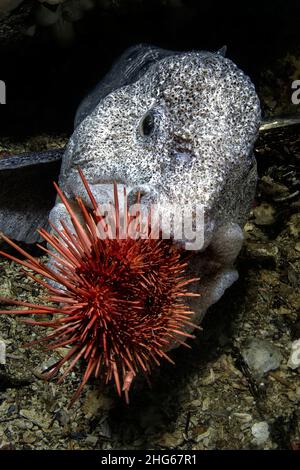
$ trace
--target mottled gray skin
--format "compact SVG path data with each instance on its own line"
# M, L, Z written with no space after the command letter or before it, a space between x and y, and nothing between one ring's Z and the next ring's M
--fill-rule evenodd
M190 207L196 203L205 207L205 238L203 248L192 257L190 268L193 276L200 276L202 280L194 284L194 290L203 294L200 298L196 298L190 303L195 312L195 322L200 323L207 308L221 297L225 289L237 279L238 275L233 265L242 245L243 237L242 227L247 218L254 194L256 182L256 165L252 151L260 123L260 104L253 85L250 80L233 62L217 53L191 52L166 56L152 64L138 80L113 91L102 99L77 127L70 140L63 158L59 184L71 200L78 194L88 203L85 191L78 175L77 166L81 167L98 202L103 203L112 200L111 185L113 181L126 185L132 203L140 190L142 195L141 202L157 202L162 209L168 202ZM67 218L63 206L58 200L50 215L53 223L59 225L59 220ZM150 136L144 134L144 119L149 112L155 122Z

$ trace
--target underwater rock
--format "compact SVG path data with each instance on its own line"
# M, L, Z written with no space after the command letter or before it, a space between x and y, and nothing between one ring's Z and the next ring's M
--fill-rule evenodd
M245 252L248 259L260 263L268 265L276 266L278 257L279 251L278 247L273 243L264 243L252 241L247 241L245 247Z
M242 412L237 412L233 413L233 415L240 423L244 425L248 425L252 420L252 416L248 413Z
M269 426L267 422L263 421L262 422L254 423L251 429L252 434L254 438L253 443L257 445L261 445L265 443L268 439L270 434L269 431Z
M42 4L43 5L40 5L36 12L36 20L39 25L47 27L53 25L59 20L60 14L60 10L58 9L55 11L53 11Z
M16 8L21 4L23 0L1 0L0 7L0 17L2 13L3 14L8 13L10 12Z
M5 365L6 363L6 345L4 341L0 339L0 365Z
M5 42L10 47L15 41L19 43L23 40L25 36L31 37L35 36L39 28L48 28L51 37L57 41L62 46L67 46L71 44L75 36L73 28L73 24L83 18L85 14L96 6L94 0L39 0L24 2L24 0L0 0L0 20L4 19L0 24L0 33L1 47Z
M110 397L103 394L97 389L93 390L89 390L86 395L83 403L82 408L85 418L88 419L100 412L108 411L114 407L114 400Z
M292 370L297 369L300 365L300 339L293 341L291 348L291 353L287 364ZM0 362L1 364L1 360Z
M98 441L98 437L93 435L88 434L85 440L86 443L90 445L96 445Z
M46 27L50 25L53 36L58 42L62 46L66 47L72 44L75 38L74 28L72 23L76 22L82 19L86 11L90 10L95 7L93 0L71 0L67 2L64 0L46 0L39 5L36 11L36 23L41 26ZM53 6L50 9L47 5L47 3Z
M164 433L160 438L159 441L159 445L163 447L168 448L174 449L181 445L184 440L184 438L181 431L180 430L176 430L176 431L172 433L168 432Z
M259 226L270 225L272 225L275 221L275 210L273 206L271 205L266 203L262 203L262 204L256 207L253 211L253 213L255 217L255 224Z
M262 193L267 196L271 196L273 200L277 197L287 196L289 194L289 190L288 187L283 184L276 182L268 175L262 177L259 183L259 188Z
M58 421L61 426L66 427L70 421L70 417L68 412L64 409L60 409L56 412L55 417L57 421Z
M249 367L255 374L258 377L262 377L266 373L279 367L282 360L282 356L278 349L269 342L268 341L256 338L252 338L247 341L244 347L241 351L242 356Z

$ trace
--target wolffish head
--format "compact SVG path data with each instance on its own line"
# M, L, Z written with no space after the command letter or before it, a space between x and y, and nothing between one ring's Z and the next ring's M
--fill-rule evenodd
M132 203L140 191L142 201L157 203L162 207L166 204L176 204L183 208L198 204L204 206L207 237L226 222L243 223L253 196L256 177L256 167L251 153L260 122L260 106L254 87L249 78L230 60L217 53L192 52L188 53L166 53L142 67L133 83L123 85L104 96L92 111L77 127L69 143L63 161L60 184L71 198L79 193L84 199L85 193L81 186L77 170L78 164L83 171L99 203L107 202L108 195L104 186L115 181L127 186Z

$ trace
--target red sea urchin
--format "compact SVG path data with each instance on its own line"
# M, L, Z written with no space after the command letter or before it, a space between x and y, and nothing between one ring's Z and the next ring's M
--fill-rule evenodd
M190 321L193 313L184 303L185 297L198 295L186 291L187 285L196 279L186 279L185 270L187 263L182 259L180 250L168 240L152 239L150 229L147 237L134 239L120 236L119 202L117 188L114 184L115 237L99 237L99 228L107 230L91 191L81 171L79 171L94 210L88 211L81 199L76 198L81 214L82 223L61 190L56 186L58 194L69 214L73 227L72 231L62 222L62 229L52 226L52 234L40 228L39 233L52 249L41 247L51 257L52 265L44 265L2 234L2 238L27 259L21 260L1 251L4 256L29 269L26 274L49 291L49 300L58 306L38 305L16 300L0 299L4 302L23 307L27 310L4 310L0 313L19 315L54 315L52 321L22 320L27 323L49 328L54 331L31 344L46 343L49 351L63 346L69 349L66 355L50 368L45 375L46 380L52 378L64 364L69 363L59 380L60 383L82 357L87 363L81 383L73 397L71 403L76 400L85 384L91 376L102 377L107 384L113 377L119 396L123 390L127 399L132 380L138 372L149 373L152 365L159 364L161 359L172 361L166 352L175 344L185 344L183 340L192 336L185 331L185 327L194 326ZM126 207L126 228L131 218ZM48 278L48 282L39 278L35 274Z

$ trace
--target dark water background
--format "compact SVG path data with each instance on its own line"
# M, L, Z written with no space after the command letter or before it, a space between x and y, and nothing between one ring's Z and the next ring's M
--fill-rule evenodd
M71 47L63 48L55 42L46 28L39 28L34 38L25 37L21 44L0 44L0 79L5 80L7 87L7 106L0 106L0 131L2 135L16 136L29 135L42 132L71 132L75 110L84 95L109 68L112 63L126 47L142 42L154 44L165 48L181 50L199 49L216 50L226 44L228 48L228 56L250 75L255 84L262 69L289 50L297 49L300 42L299 26L300 18L300 2L292 0L234 2L230 1L185 0L180 8L165 6L158 0L150 0L139 3L127 1L119 7L112 10L105 11L98 8L85 15L83 20L75 23L76 39Z

